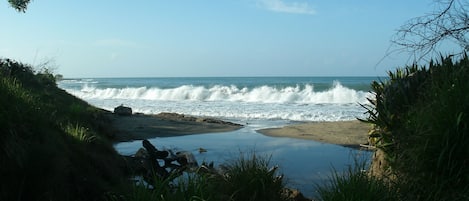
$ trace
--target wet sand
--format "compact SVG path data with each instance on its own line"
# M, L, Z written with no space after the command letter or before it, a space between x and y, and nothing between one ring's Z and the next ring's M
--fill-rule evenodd
M285 137L312 140L320 142L340 145L348 147L356 148L360 147L360 144L367 144L368 140L367 134L372 125L358 121L341 121L339 122L312 122L289 125L281 128L274 128L264 129L258 130L258 132L268 136L277 137Z
M113 114L108 115L114 130L115 130L114 141L119 142L148 139L158 137L168 137L197 134L225 132L232 131L242 128L242 125L210 118L201 118L173 113L161 113L156 115L135 114L130 116L121 116ZM284 137L318 141L318 142L334 144L356 148L360 147L360 144L367 144L367 134L371 126L365 123L357 121L343 121L339 122L313 122L294 124L279 128L273 128L257 130L258 133L273 137Z
M174 113L160 113L162 114L152 115L136 114L129 116L122 116L111 114L109 116L112 126L115 130L114 141L119 142L148 139L158 137L169 137L186 135L207 133L226 132L240 129L242 125L232 123L210 118L200 118Z

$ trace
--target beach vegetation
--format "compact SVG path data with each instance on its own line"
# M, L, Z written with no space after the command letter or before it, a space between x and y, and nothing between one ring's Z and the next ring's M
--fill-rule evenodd
M373 106L367 107L369 118L363 121L371 122L375 126L370 135L375 146L384 153L386 177L391 178L398 188L403 200L467 200L469 196L469 171L467 167L469 163L469 139L467 135L469 131L469 81L469 58L465 55L460 59L456 60L451 57L445 57L429 62L428 66L422 66L412 65L389 73L389 79L384 81L378 81L371 83L375 99L369 99Z
M162 200L166 201L187 200L199 201L206 200L250 201L265 200L280 201L289 199L282 193L285 186L282 175L278 174L278 167L270 165L270 157L264 156L260 156L254 153L247 154L241 153L239 158L222 164L220 168L216 170L207 171L207 169L203 168L191 173L185 173L175 179L170 177L165 179L155 178L153 183L149 186L139 182L135 185L125 200L133 201L136 200Z
M108 192L117 191L125 177L125 169L120 157L114 150L105 131L102 127L105 121L105 112L90 105L58 88L52 75L42 72L36 73L31 66L7 59L0 59L0 165L0 174L2 178L0 185L0 200L99 200ZM70 104L79 105L80 110L74 111L70 110Z
M390 185L383 181L379 178L368 175L367 170L366 163L362 162L362 163L357 162L354 166L349 166L347 172L340 172L332 168L332 175L329 179L329 183L322 185L316 185L317 195L317 200L326 201L343 201L347 200L352 201L393 201L398 200L397 191Z
M77 140L81 142L89 143L93 142L96 138L96 135L90 134L90 133L89 129L81 126L77 124L75 125L71 124L67 124L65 127L65 132L76 139Z
M243 200L247 201L262 200L282 200L282 190L285 186L283 179L283 176L278 174L278 167L274 166L270 167L270 157L252 153L241 153L238 159L232 161L224 165L223 172L220 176L218 181L221 182L217 191L221 192L229 198L228 200L239 201Z

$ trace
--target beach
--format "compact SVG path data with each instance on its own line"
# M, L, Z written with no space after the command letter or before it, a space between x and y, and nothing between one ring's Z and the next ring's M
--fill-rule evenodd
M130 116L121 116L113 114L109 116L111 120L113 128L116 129L115 142L121 142L148 139L158 137L169 137L187 135L210 133L215 133L233 131L242 128L243 125L233 123L211 118L202 118L173 113L162 113L154 115L135 114ZM336 122L312 122L295 124L277 128L272 128L257 130L260 134L273 137L283 137L303 139L355 148L367 143L367 134L370 127L368 124L357 121L340 121Z
M225 132L241 129L242 125L210 118L198 118L196 117L173 113L160 113L155 115L137 114L126 116L121 116L114 114L110 114L109 116L112 126L116 130L115 132L114 141L119 142L148 139L158 137L170 137L194 134Z
M342 146L356 148L360 147L360 144L366 144L368 139L367 134L370 128L369 124L361 122L357 120L351 121L323 122L312 122L289 125L284 127L279 128L275 128L263 129L256 131L268 136L277 137L284 137L295 138L318 141L318 142L341 145Z

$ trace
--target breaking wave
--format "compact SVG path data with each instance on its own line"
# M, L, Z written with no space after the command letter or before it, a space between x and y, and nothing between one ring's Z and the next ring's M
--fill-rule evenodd
M309 84L303 85L297 85L294 87L286 87L278 88L266 85L253 88L242 87L238 87L234 85L227 86L223 85L217 85L210 87L190 85L184 85L173 88L142 87L112 88L98 88L93 86L85 85L80 89L68 89L67 91L78 97L85 99L118 99L141 100L176 101L200 101L207 102L211 101L259 103L283 103L306 104L346 104L367 103L368 92L358 91L345 87L338 82L334 82L334 85L330 89L322 91L315 91L314 86Z

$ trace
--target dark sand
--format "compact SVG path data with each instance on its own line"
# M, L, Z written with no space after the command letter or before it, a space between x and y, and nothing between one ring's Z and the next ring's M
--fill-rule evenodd
M113 127L116 131L115 137L115 141L119 142L148 139L158 137L167 137L207 133L225 132L239 129L243 126L241 125L210 118L200 118L184 115L172 113L162 113L155 115L150 115L136 114L129 116L119 116L114 114L110 115L111 122Z

